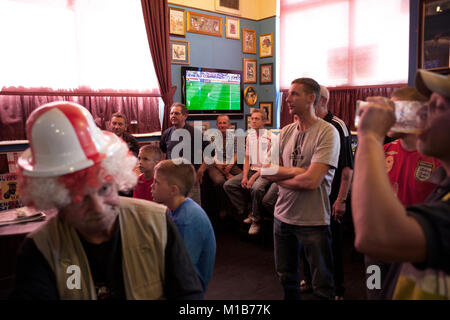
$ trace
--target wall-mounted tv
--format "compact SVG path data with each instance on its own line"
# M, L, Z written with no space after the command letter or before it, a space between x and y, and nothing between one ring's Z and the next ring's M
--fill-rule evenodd
M213 115L218 114L239 115L243 115L243 84L242 71L192 67L182 67L181 73L182 77L182 94L183 102L187 107L189 114L196 115Z

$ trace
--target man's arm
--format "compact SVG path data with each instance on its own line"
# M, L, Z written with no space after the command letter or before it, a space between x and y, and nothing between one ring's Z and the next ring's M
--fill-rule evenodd
M267 167L270 168L270 173L266 174L266 172L267 168L264 169L261 175L268 180L277 182L283 180L290 179L296 176L297 175L302 174L306 172L306 169L297 167L289 167L277 166L273 166L271 167Z
M15 287L9 298L12 300L59 300L59 296L56 282L56 278L50 266L45 258L39 250L32 239L27 237L24 241L19 253L17 261L15 280Z
M302 189L306 189L313 190L319 187L323 180L330 167L329 165L321 163L312 163L309 168L302 173L296 175L292 178L280 181L277 182L279 186L282 186L286 188L297 190Z
M395 195L386 173L383 145L383 139L395 120L393 108L383 100L369 97L368 101L375 102L372 107L365 108L362 112L358 130L358 149L356 155L352 199L353 217L355 229L355 246L357 250L374 257L386 261L399 261L422 262L426 257L426 241L424 233L418 222L414 218L407 216L405 209Z
M346 210L346 201L351 184L353 174L353 170L349 167L343 167L341 175L341 181L338 196L334 203L332 210L332 214L335 220L339 221L344 215Z

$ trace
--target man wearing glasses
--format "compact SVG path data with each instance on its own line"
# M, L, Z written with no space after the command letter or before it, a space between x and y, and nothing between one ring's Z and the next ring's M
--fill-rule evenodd
M331 249L330 218L331 211L329 197L331 185L337 165L340 147L339 134L333 126L316 116L314 106L320 98L320 86L315 80L308 78L300 78L292 81L287 100L289 109L296 119L294 123L283 128L280 134L280 164L276 174L262 174L265 178L277 182L279 189L278 197L274 213L274 243L276 270L279 276L284 292L284 299L299 299L300 293L299 251L303 247L307 262L311 268L313 292L314 296L320 299L334 299L333 263Z

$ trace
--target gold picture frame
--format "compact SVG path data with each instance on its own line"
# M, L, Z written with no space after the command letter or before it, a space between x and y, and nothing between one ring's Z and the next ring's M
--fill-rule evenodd
M179 36L185 36L185 10L171 7L169 7L169 31L170 35Z
M242 49L243 53L257 54L256 53L256 32L255 30L243 28L242 31Z
M185 40L178 40L170 39L170 51L171 63L174 64L182 64L189 65L190 61L190 52L189 42Z
M273 124L273 102L260 102L259 105L259 109L264 110L262 111L266 114L266 118L265 125L272 126Z
M270 63L266 64L260 64L260 84L272 84L273 82L273 63Z
M210 35L220 37L222 37L222 18L217 16L203 14L195 12L187 11L187 31L192 33L196 33Z
M252 86L247 86L244 91L244 97L245 103L249 106L254 106L256 103L258 98L256 89Z
M243 82L246 83L257 83L257 61L256 59L244 58L243 61Z
M251 114L246 114L245 117L245 129L246 131L250 129L251 127Z
M264 34L259 36L259 42L260 58L271 57L273 56L273 33L267 33L269 34Z
M450 27L448 21L448 14L444 14L447 12L450 5L450 0L441 1L439 2L427 0L420 0L419 19L419 51L418 68L424 69L439 73L446 74L450 74Z
M226 17L225 21L226 29L226 38L235 39L239 40L240 38L240 20L237 18Z

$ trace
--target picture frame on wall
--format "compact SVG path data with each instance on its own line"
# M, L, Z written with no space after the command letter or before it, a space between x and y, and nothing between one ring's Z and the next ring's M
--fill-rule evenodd
M187 11L187 31L192 33L196 33L210 35L220 37L222 37L222 18L217 16L203 14L195 12Z
M259 36L259 44L260 54L260 58L271 57L273 56L273 33L267 33L269 34L264 34Z
M241 15L239 0L215 0L215 10L219 12L222 12L233 15Z
M190 58L189 55L190 53L189 42L185 40L178 40L170 39L170 51L171 63L174 64L182 64L189 65Z
M246 83L257 83L257 61L256 59L244 58L243 61L243 82Z
M273 63L270 63L266 64L260 64L260 84L272 84L273 82Z
M248 106L252 106L256 104L257 100L257 93L256 89L252 86L247 86L244 90L244 98L245 102Z
M273 124L273 102L260 102L259 107L259 109L263 110L263 111L266 115L266 120L265 125L272 126Z
M251 127L251 114L246 114L245 117L245 129L246 131L250 129Z
M169 7L169 31L170 35L179 36L185 36L185 10L171 7Z
M242 31L242 49L243 53L256 54L256 32L255 30L243 28Z
M419 19L419 68L446 74L450 73L450 25L448 22L448 14L446 14L450 7L450 0L440 1L439 2L428 0L420 0Z
M226 17L225 23L226 25L226 38L235 39L240 39L240 20L237 18Z
M210 129L210 122L208 121L189 121L188 123L189 125L194 127L196 122L201 122L201 126L202 130L203 133L208 130Z

